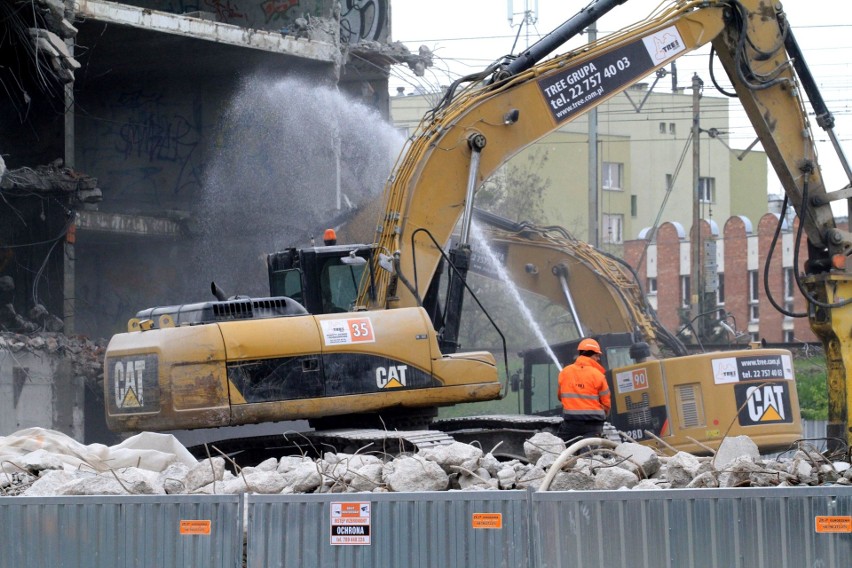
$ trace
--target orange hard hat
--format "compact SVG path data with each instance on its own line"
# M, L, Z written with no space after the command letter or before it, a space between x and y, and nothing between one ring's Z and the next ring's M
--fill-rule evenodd
M579 344L577 348L578 352L589 351L599 354L601 354L601 350L599 345L597 341L593 339L589 338L584 338Z

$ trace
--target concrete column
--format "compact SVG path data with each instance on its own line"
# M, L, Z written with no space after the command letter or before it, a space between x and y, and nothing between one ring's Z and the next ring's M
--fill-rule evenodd
M77 219L75 213L75 219L71 222L65 246L63 273L63 311L64 333L69 334L74 333L75 324L74 323L76 307L75 299L76 295L75 266L75 247L74 243ZM64 90L65 109L64 122L64 162L66 167L73 168L75 164L75 122L73 82L65 85ZM66 39L65 43L70 55L74 56L74 45L72 39Z

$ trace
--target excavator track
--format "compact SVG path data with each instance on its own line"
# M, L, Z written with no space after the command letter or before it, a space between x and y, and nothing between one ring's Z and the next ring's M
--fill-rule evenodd
M383 457L392 457L403 454L416 452L420 449L451 444L456 440L441 430L420 430L404 431L373 429L336 429L299 432L289 432L282 434L223 440L211 444L193 446L187 449L198 459L220 456L226 457L232 467L234 463L240 467L254 466L271 457L277 458L288 455L307 455L319 459L325 452L342 453L366 453Z
M339 429L316 431L304 433L305 438L315 447L323 452L328 451L343 453L365 453L394 456L402 454L415 452L420 449L450 444L455 441L453 437L440 430L427 430L393 431L377 429Z
M480 415L474 416L447 418L435 421L431 427L445 432L457 441L479 446L485 452L489 452L499 459L515 459L526 461L524 443L535 434L544 431L555 434L563 418L556 416L518 415Z

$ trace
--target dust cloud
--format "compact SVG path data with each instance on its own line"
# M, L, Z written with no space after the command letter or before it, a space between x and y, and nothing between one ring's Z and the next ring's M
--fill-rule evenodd
M268 296L265 254L291 246L308 245L312 236L321 245L323 229L345 210L378 199L404 141L402 135L373 109L348 98L333 87L309 83L297 78L273 79L256 76L244 81L218 126L215 148L208 169L198 216L201 221L202 246L197 248L196 273L218 284L226 293L253 296Z

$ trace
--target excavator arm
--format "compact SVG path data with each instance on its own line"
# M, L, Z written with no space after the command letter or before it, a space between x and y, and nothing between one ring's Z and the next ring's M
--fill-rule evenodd
M415 306L422 291L411 286L416 273L418 282L429 282L441 257L436 243L445 244L460 218L471 213L473 190L516 153L563 125L611 98L674 59L711 41L723 31L727 2L686 2L672 7L651 18L599 41L511 75L511 66L498 67L492 75L459 91L452 100L422 122L410 145L396 166L385 191L385 208L377 227L376 244L385 255L398 257L399 270L394 274L380 271L375 301L369 301L365 292L361 298L363 305L372 308ZM432 238L417 233L427 229Z
M783 13L774 7L760 12L747 12L741 9L735 15L742 31L738 34L730 28L714 40L713 45L730 77L739 98L785 190L786 200L795 208L801 229L807 234L808 252L804 275L798 274L800 238L796 238L796 282L808 302L808 317L813 330L823 343L826 355L829 408L827 436L848 446L852 440L848 411L852 403L852 388L849 372L852 368L852 278L846 267L846 260L852 250L852 234L836 227L830 202L841 199L849 201L852 176L848 163L833 131L834 121L825 104ZM851 183L844 189L827 194L818 162L802 94L807 96L819 125L828 135Z
M491 248L500 252L507 276L517 288L544 298L549 304L562 307L569 313L575 337L607 334L632 333L638 341L646 341L655 355L660 356L662 346L677 355L686 355L686 348L661 325L646 298L633 269L623 260L599 250L573 236L563 228L555 226L544 227L525 222L517 223L476 208L474 216Z

